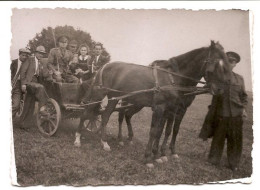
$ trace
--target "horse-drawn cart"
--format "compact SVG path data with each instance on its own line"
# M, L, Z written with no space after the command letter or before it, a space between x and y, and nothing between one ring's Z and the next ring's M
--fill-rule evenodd
M49 97L44 114L38 111L37 110L36 116L37 126L40 132L46 136L52 136L57 130L60 125L61 121L67 119L79 118L85 109L85 104L84 106L78 103L78 96L79 88L81 84L79 83L67 83L49 82L45 82L44 85L46 91ZM90 121L86 121L84 125L89 130L93 128L98 129L100 125L100 120L98 116L94 120ZM118 106L115 111L119 111L120 109L124 109L132 105L126 105L124 106ZM99 114L103 113L99 110Z

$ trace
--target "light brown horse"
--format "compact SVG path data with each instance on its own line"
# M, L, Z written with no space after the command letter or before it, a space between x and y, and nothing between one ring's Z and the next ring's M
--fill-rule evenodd
M145 152L145 161L148 167L152 167L152 152L157 157L156 145L155 144L161 136L163 115L167 104L175 104L177 100L182 94L181 92L173 88L171 78L168 73L162 70L156 70L158 74L156 74L158 81L155 81L154 70L148 67L120 62L114 62L108 64L98 72L93 82L92 90L86 94L84 102L97 102L102 100L106 95L109 100L106 109L101 116L101 141L105 150L109 151L110 147L107 143L105 129L110 116L119 100L114 97L119 97L126 94L138 91L143 92L136 95L125 97L126 102L144 107L152 107L153 111L151 126L149 136L149 140ZM225 80L230 73L230 71L227 58L223 48L220 44L212 41L210 46L205 48L200 48L179 56L177 62L180 62L179 69L183 75L191 77L195 80L199 80L203 75L207 81L210 82ZM87 115L93 112L99 105L92 104L92 105L87 106L85 111L80 118L80 123L76 133L75 145L80 144L80 136L84 121L91 118ZM186 81L190 81L189 79L177 76L174 76L174 81L178 84L182 84ZM220 60L224 60L220 66Z

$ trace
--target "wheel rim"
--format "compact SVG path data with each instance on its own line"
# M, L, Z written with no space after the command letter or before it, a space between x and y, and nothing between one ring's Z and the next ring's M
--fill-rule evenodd
M41 133L47 136L51 136L57 131L60 121L61 115L59 106L55 100L51 99L50 98L45 106L46 107L45 112L47 113L41 114L38 110L37 117L37 126Z
M24 102L22 99L20 102L19 109L16 115L18 117L20 117L23 111L24 103Z

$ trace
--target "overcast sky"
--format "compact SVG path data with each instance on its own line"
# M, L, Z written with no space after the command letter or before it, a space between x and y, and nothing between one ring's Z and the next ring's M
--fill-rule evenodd
M241 56L241 61L234 70L245 77L246 89L252 91L251 66L250 61L249 14L247 11L234 10L224 11L197 11L175 10L94 10L50 9L13 9L12 24L12 32L13 36L12 40L11 55L12 59L17 58L18 54L18 49L26 46L29 40L31 39L44 28L50 26L54 27L58 25L69 25L87 32L92 36L93 40L103 43L105 47L111 56L111 61L123 61L146 65L157 59L166 59L190 51L190 50L210 45L210 40L218 41L222 44L226 51L237 51Z

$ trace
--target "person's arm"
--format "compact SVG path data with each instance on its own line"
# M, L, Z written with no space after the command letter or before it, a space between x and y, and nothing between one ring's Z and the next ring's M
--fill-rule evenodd
M27 91L26 90L26 84L29 82L27 76L28 69L31 63L29 58L24 62L22 63L21 68L20 74L21 86L23 92Z
M54 66L55 56L55 52L54 51L56 50L52 49L51 49L50 53L49 53L47 65L48 69L54 73L55 73L56 70Z
M246 105L247 106L248 101L247 97L248 99L248 96L245 89L244 79L241 77L242 85L240 96L240 99L245 109Z
M243 117L246 118L247 116L246 108L248 101L248 96L245 89L245 86L243 77L241 77L241 81L242 85L240 96L241 103L242 103L244 108L243 113Z

